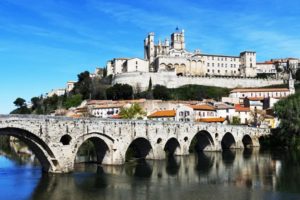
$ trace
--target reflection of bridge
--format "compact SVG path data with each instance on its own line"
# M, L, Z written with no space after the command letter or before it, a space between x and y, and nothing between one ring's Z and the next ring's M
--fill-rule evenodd
M270 194L270 190L275 189L278 179L278 169L276 166L281 161L273 161L271 154L263 154L254 148L253 149L218 152L206 152L196 155L171 157L167 160L155 161L150 160L136 164L130 163L120 166L79 165L75 167L77 173L60 176L50 176L47 174L43 174L30 199L108 199L112 200L117 199L170 199L174 200L179 199L206 199L273 199L268 197L260 191L266 191ZM79 172L81 168L84 172Z
M259 146L258 138L264 135L270 134L269 129L261 129L242 126L233 126L218 124L194 123L145 121L111 120L101 120L93 118L75 119L60 117L38 116L28 115L30 116L4 115L0 117L0 135L8 135L16 137L25 142L32 150L36 155L41 163L44 171L59 173L69 172L73 170L74 166L74 161L78 150L83 143L88 140L94 143L97 155L97 162L104 164L115 165L124 164L126 152L129 146L133 151L135 157L142 157L150 159L165 159L166 152L177 155L185 155L189 154L190 145L194 145L195 149L199 151L219 151L223 149L236 148L243 148L246 146Z

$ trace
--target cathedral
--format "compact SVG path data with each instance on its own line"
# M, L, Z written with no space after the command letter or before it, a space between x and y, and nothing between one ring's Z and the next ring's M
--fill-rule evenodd
M204 54L197 50L190 52L186 50L185 39L185 34L184 30L180 30L177 28L175 32L171 34L170 40L168 39L161 41L155 42L155 34L152 32L148 34L144 41L144 59L136 58L115 58L107 62L107 75L114 75L123 73L138 72L150 72L154 73L167 72L172 72L179 76L204 76L253 77L257 77L256 53L251 51L244 51L238 56Z

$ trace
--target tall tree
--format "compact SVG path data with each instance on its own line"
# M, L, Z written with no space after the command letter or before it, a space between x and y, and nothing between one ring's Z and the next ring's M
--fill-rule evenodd
M15 106L20 108L21 107L25 106L26 104L25 105L26 100L22 98L18 97L20 98L18 98L13 102L15 105Z
M88 71L81 72L83 73L78 74L78 80L75 84L74 90L75 94L81 94L83 99L89 99L91 95L92 84L92 80Z
M150 76L148 87L148 92L152 90L152 80Z

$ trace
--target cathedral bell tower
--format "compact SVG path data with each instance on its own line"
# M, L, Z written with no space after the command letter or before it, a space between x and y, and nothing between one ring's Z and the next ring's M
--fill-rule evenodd
M178 50L184 50L185 48L185 41L184 30L180 31L179 32L179 28L177 27L174 33L171 34L171 48Z

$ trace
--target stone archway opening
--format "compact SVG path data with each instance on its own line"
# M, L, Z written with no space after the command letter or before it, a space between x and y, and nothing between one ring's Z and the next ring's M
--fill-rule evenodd
M198 132L193 138L190 145L189 150L191 152L196 152L198 153L207 150L214 145L214 142L212 137L210 133L206 131L202 130L203 131Z
M3 128L1 129L0 130L0 137L6 137L7 147L10 148L10 153L14 152L17 156L21 156L23 149L22 151L15 149L11 151L13 147L11 145L12 144L13 146L13 142L10 144L10 142L9 137L16 138L18 142L19 140L23 146L25 144L24 148L29 147L27 148L31 151L27 153L32 152L35 156L39 162L42 168L42 171L47 172L55 172L56 168L60 166L55 157L53 153L50 149L48 145L40 138L34 134L28 131L22 129L16 128Z
M127 150L125 156L125 160L128 161L136 159L146 159L147 155L149 154L152 149L152 147L150 143L147 139L143 138L138 138L133 141L132 141Z
M253 146L253 142L250 136L249 135L245 135L242 140L242 142L244 146L244 148L252 148Z
M176 138L172 138L170 139L169 139L165 145L164 150L165 151L167 156L171 156L176 155L175 151L180 149L180 145L177 139Z
M236 142L233 136L230 132L227 132L223 137L221 141L221 145L223 150L230 149L234 148L236 143Z
M88 162L93 163L102 164L103 159L104 159L106 154L109 149L108 145L106 144L104 140L98 137L90 137L81 144L78 149L77 152L75 159L75 163L86 163Z
M60 142L64 145L69 145L72 139L72 137L70 135L66 134L67 135L63 135L60 140Z

